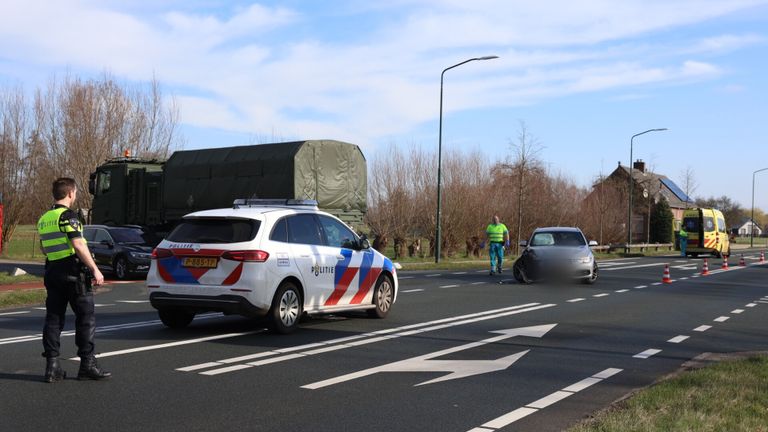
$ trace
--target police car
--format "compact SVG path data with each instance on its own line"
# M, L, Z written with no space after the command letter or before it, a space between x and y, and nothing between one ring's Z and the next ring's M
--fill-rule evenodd
M187 215L154 250L147 281L150 303L158 312L162 322L170 328L182 328L188 325L197 313L212 311L254 317L267 317L271 328L280 334L294 331L303 313L312 314L365 310L371 317L385 318L397 298L398 282L395 264L370 246L368 240L357 236L354 231L334 216L318 210L316 200L236 200L233 208L200 211Z

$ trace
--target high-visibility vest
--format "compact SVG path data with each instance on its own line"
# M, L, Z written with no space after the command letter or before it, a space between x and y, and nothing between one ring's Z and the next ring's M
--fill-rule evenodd
M494 242L504 242L504 234L508 232L507 228L504 224L500 223L498 224L489 224L485 232L488 234L489 241Z
M38 222L37 226L43 252L49 261L54 261L70 257L76 253L73 245L70 239L68 238L67 233L76 231L77 230L68 224L64 225L60 225L60 218L63 213L69 209L65 207L58 207L50 210L41 216Z
M688 238L688 234L686 230L682 228L681 228L679 232L679 236L682 238Z

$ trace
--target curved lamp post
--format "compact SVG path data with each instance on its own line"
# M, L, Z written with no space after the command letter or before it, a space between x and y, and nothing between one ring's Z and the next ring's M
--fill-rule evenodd
M655 129L650 129L636 134L631 137L630 144L629 176L628 178L629 200L628 214L627 227L627 252L629 252L629 246L631 243L632 227L631 229L632 213L633 190L632 183L633 155L633 141L635 137L651 132L666 131L668 128L657 128Z
M754 201L755 179L755 175L759 172L768 170L768 168L764 168L753 172L752 191L752 204L751 208L750 231L750 248L754 247L753 246L754 228L755 221L754 223Z
M441 74L440 89L440 102L439 125L438 159L437 182L437 200L436 223L435 248L435 263L439 263L440 258L441 234L441 158L442 136L443 95L443 85L445 72L449 70L473 61L497 59L499 56L492 55L468 59L444 69Z

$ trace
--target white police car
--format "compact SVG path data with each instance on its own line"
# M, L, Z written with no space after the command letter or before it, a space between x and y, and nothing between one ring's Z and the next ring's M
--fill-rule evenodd
M302 314L329 313L343 311L367 310L369 315L380 318L386 317L397 297L398 283L395 266L389 259L370 247L368 240L357 236L350 228L334 216L318 210L316 201L282 200L236 200L233 208L200 211L186 215L153 252L147 284L151 305L156 308L163 323L172 328L186 327L197 313L212 311L255 317L267 316L270 325L276 332L287 333L295 330Z

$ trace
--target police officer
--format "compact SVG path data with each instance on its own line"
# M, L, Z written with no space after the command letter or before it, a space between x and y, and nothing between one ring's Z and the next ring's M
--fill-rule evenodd
M491 224L488 225L486 229L486 238L489 244L490 270L490 275L493 275L496 270L500 275L502 272L502 267L504 251L504 246L509 247L509 233L507 227L501 223L498 215L494 215Z
M681 257L685 257L686 255L688 237L688 233L685 229L684 225L681 225L679 232L679 241L681 253Z
M47 291L45 324L43 330L43 355L46 359L45 381L51 383L64 379L66 375L59 362L60 336L64 326L66 309L69 303L76 317L76 333L75 340L81 360L77 379L85 379L98 380L111 377L111 373L104 371L98 366L94 353L95 318L94 301L90 278L92 274L94 285L101 285L105 278L96 266L81 232L81 224L75 212L70 209L76 199L78 190L75 181L70 178L60 178L53 182L52 191L55 205L40 218L37 226L41 241L41 247L46 257L44 283ZM86 269L90 270L91 275L87 275Z

